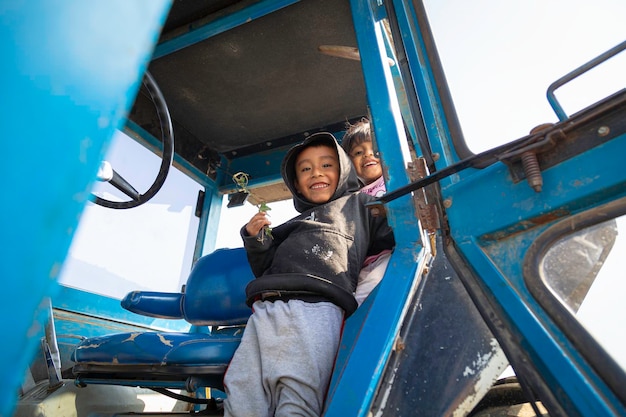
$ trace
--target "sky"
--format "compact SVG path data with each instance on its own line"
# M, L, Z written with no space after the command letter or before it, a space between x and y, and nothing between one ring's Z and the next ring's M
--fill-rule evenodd
M475 0L426 0L425 5L440 56L466 140L473 151L479 152L524 136L537 124L558 121L546 98L547 87L553 82L598 55L626 40L624 21L626 14L626 0L529 0L519 1ZM556 97L570 115L614 91L625 87L626 53L622 53L596 69L556 90Z
M546 99L546 90L551 83L603 52L626 40L626 0L526 0L517 2L497 0L426 0L425 5L465 138L473 152L480 152L526 135L536 125L559 120ZM150 205L125 211L125 220L110 220L110 210L88 205L66 267L82 277L89 268L92 285L99 289L109 283L101 271L120 279L114 296L119 297L131 289L148 287L157 282L161 291L178 291L192 262L186 254L172 254L170 247L194 247L191 235L196 192L190 184L183 186L167 184ZM607 269L618 271L607 277L600 275L580 310L580 317L593 333L599 335L626 369L626 328L619 323L626 317L626 279L618 266L610 268L626 250L621 238L607 262ZM626 87L626 51L595 70L557 90L556 97L570 115L613 92ZM240 247L239 229L257 210L249 206L223 211L217 247ZM145 257L135 249L146 244L134 239L115 240L115 226L123 233L130 227L140 230L137 235L154 244L155 251ZM291 203L270 203L272 220L276 226L296 214ZM152 178L150 171L135 179L129 178L134 185ZM171 201L179 201L182 191L192 196L187 203L174 205ZM156 231L150 218L167 215ZM127 152L114 146L115 158L124 158ZM130 259L123 265L113 265L109 258ZM85 249L86 241L99 244L96 249ZM62 279L71 284L73 275L67 272ZM155 252L158 259L171 261L163 263L155 262ZM110 257L105 260L99 258L104 252ZM134 174L122 172L125 177ZM92 226L96 231L86 232Z

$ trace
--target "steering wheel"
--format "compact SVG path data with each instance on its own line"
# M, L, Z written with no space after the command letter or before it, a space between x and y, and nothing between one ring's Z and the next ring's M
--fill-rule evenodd
M174 147L174 136L170 114L163 96L154 79L147 70L143 79L143 84L146 88L155 107L160 124L163 149L159 171L153 183L145 193L141 194L111 167L110 163L106 161L102 162L97 175L99 181L103 181L108 182L127 196L132 199L129 201L111 201L100 197L92 193L94 203L104 207L115 209L123 209L136 207L150 200L162 187L166 179L173 159Z

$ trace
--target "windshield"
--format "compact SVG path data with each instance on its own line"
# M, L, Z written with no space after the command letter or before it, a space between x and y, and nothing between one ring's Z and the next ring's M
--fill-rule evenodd
M154 198L141 206L129 209L113 210L87 202L60 278L61 284L120 299L131 291L140 289L176 292L186 280L191 267L199 220L194 214L198 193L203 187L173 166L164 185ZM113 140L107 158L114 168L141 192L149 187L159 169L160 157L119 131ZM94 189L96 194L114 201L128 201L126 197L107 183L96 183ZM142 166L141 170L133 169Z

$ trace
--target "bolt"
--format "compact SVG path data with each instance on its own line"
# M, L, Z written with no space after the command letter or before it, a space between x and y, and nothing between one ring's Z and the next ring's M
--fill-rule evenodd
M404 340L401 338L399 336L396 340L395 347L395 349L393 350L400 351L404 350L406 346Z
M603 137L608 135L610 132L610 128L607 126L601 126L600 128L599 126L597 133L601 136Z
M541 192L543 183L541 172L537 158L536 154L530 151L528 151L523 153L521 157L522 163L527 180L529 185L537 192Z
M445 199L443 202L443 206L446 208L450 208L452 205L452 200L450 199Z

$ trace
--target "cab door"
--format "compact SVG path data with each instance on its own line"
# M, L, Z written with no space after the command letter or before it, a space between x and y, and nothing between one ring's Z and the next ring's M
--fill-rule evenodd
M353 11L377 143L387 169L388 194L381 198L401 242L409 242L415 231L403 227L411 222L405 215L419 218L422 250L415 270L389 269L371 308L378 318L367 317L365 322L396 326L376 336L361 336L354 347L353 367L349 360L328 407L329 416L340 410L381 415L468 415L486 392L476 383L474 392L460 386L492 359L478 351L472 358L421 336L414 354L405 355L410 329L425 328L439 315L445 315L462 300L470 302L498 348L492 354L502 353L522 387L526 401L539 413L542 406L551 415L584 416L626 414L625 361L621 344L626 339L620 323L626 314L616 294L624 294L623 267L613 265L620 262L620 232L626 227L620 217L626 212L626 173L622 161L626 151L626 91L622 86L600 97L593 97L576 110L567 112L554 92L610 61L626 48L623 38L554 76L543 86L552 115L548 117L515 113L525 124L523 133L503 139L498 143L475 151L465 139L461 117L454 106L455 94L446 81L445 64L436 47L438 35L428 18L439 15L436 24L463 27L449 43L466 52L479 45L467 45L463 36L481 28L480 14L490 20L489 10L473 11L456 4L464 16L446 14L433 3L390 1L375 4L353 1ZM457 278L462 285L457 298L443 299L431 316L419 310L431 296L422 292L427 282ZM476 80L476 87L469 100L474 108L509 108L487 91L508 88L497 83L483 84ZM482 128L476 136L489 133L502 115L491 110L482 113ZM474 335L441 329L460 344L473 342ZM384 292L388 308L395 312L397 300L403 309L396 317L376 308ZM395 139L408 142L407 158L401 158ZM413 214L406 215L397 208L409 199ZM509 26L506 30L522 37L527 27ZM399 275L411 277L414 286L399 286ZM466 53L460 72L470 69L471 53ZM449 372L465 360L465 372ZM452 316L451 322L464 323L464 314ZM518 83L532 85L530 78L518 76ZM396 65L388 68L385 59L391 54ZM602 327L620 335L615 342ZM335 402L338 393L345 395L342 406ZM504 32L485 35L492 38L505 37ZM525 10L512 6L512 16ZM394 253L395 260L402 264L402 255ZM536 37L537 46L548 39ZM411 171L421 165L421 172Z
M620 233L626 226L621 217L626 211L626 175L622 160L626 150L626 92L623 88L623 65L613 72L602 72L586 102L579 104L579 110L566 111L560 97L585 96L584 86L577 82L595 71L623 63L624 37L555 77L543 87L553 115L546 120L528 119L526 132L516 139L479 152L472 152L467 146L443 71L446 62L439 55L426 16L437 12L436 6L422 8L414 2L413 6L394 7L391 27L397 29L407 61L405 74L408 95L414 94L418 109L413 111L417 125L422 124L427 144L419 149L428 162L429 175L413 189L431 188L442 216L440 228L444 250L471 298L494 335L530 399L543 403L551 415L623 415L626 403L623 344L625 336L620 323L626 313L616 294L624 294L623 268L620 264ZM484 131L492 130L501 114L484 114ZM607 79L614 79L616 87L598 98L596 94ZM484 100L475 95L473 105L481 107ZM485 89L507 88L502 85L486 84ZM598 9L604 16L609 9Z

